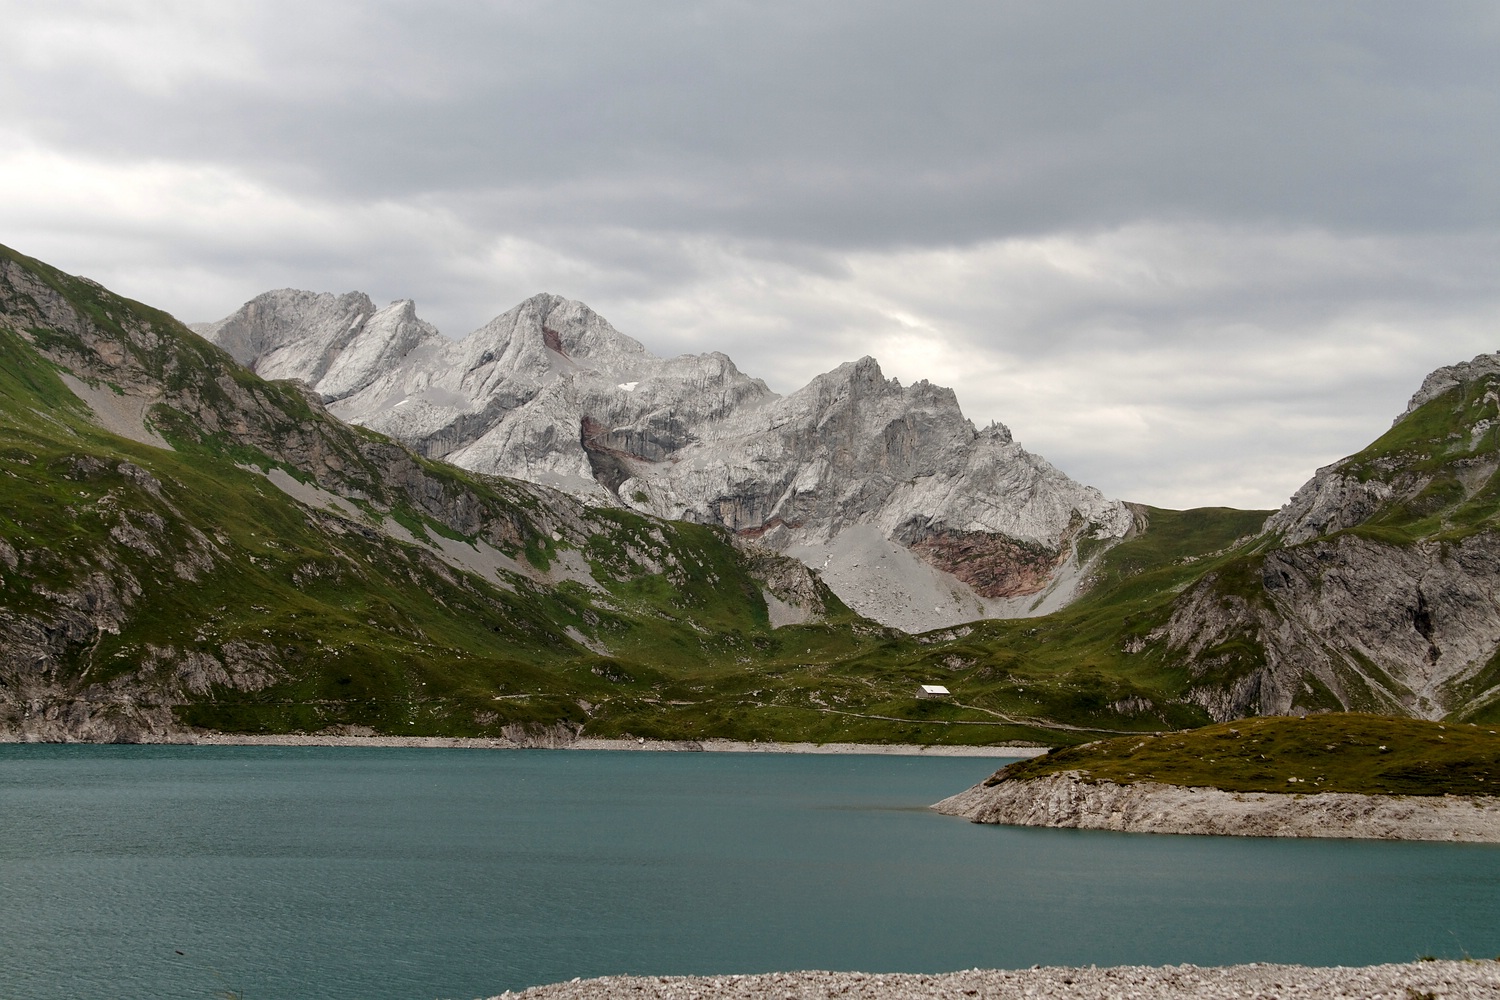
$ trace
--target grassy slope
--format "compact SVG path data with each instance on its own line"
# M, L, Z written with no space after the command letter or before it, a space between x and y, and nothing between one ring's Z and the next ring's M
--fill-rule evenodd
M1304 793L1330 791L1370 794L1500 794L1500 737L1494 729L1353 713L1245 719L1162 736L1118 738L1061 750L1005 768L989 781L1032 778L1076 769L1093 779L1125 784L1144 781L1246 792Z
M1147 509L1152 528L1107 552L1090 595L1072 607L1044 618L981 622L912 639L889 632L859 649L849 649L847 636L824 630L785 630L791 647L808 642L800 662L763 663L755 672L716 682L754 685L751 702L761 704L757 717L794 718L822 739L865 739L876 733L890 733L887 738L922 742L979 743L1024 738L1058 745L1085 741L1102 733L1156 730L1208 721L1200 709L1175 702L1186 676L1159 655L1129 652L1129 640L1167 618L1172 598L1188 581L1233 555L1215 554L1259 527L1267 513L1214 509L1181 512ZM923 680L942 683L955 694L951 702L913 700L912 689ZM899 724L834 712L900 717ZM824 720L818 725L808 708L818 709ZM837 730L827 723L840 718Z
M141 591L123 628L71 653L77 677L99 685L136 670L154 648L222 655L235 642L274 647L291 676L286 683L249 695L225 689L183 714L186 720L230 728L275 729L349 723L407 732L475 731L474 712L494 695L527 684L540 665L559 660L572 644L525 602L480 586L452 586L406 547L353 529L331 537L308 520L307 513L256 474L236 468L231 460L205 461L202 454L168 452L114 437L94 428L70 392L10 333L0 333L5 373L0 379L0 534L27 558L24 573L7 574L2 588L7 609L45 613L38 585L63 593L93 572L135 580ZM227 556L191 581L174 572L173 564L188 553L196 530ZM551 720L565 706L524 703L505 706L508 719ZM160 485L154 490L120 471L122 461L144 470ZM130 525L144 538L135 547L113 539Z
M1368 537L1403 544L1429 540L1451 542L1481 531L1493 530L1500 511L1500 476L1494 469L1500 457L1500 411L1487 380L1476 380L1455 387L1419 407L1361 452L1340 463L1344 472L1366 482L1373 479L1393 483L1401 498L1354 530ZM1401 488L1408 483L1421 488Z

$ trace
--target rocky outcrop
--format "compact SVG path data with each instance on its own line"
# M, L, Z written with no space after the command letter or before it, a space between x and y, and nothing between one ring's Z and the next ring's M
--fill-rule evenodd
M1458 386L1483 380L1495 376L1500 376L1500 352L1476 356L1470 361L1440 368L1426 376L1417 392L1413 394L1403 415L1410 414L1422 406Z
M1012 598L1029 596L1043 590L1066 558L1067 551L1022 543L993 533L923 528L911 523L903 526L898 534L911 550L926 562L951 574L984 598Z
M812 622L826 616L839 602L818 574L799 561L773 552L745 539L737 539L737 546L747 561L749 570L759 583L769 619L774 627Z
M195 330L227 350L239 363L252 364L257 372L267 379L297 378L310 384L324 399L337 400L368 386L372 380L423 343L442 339L435 328L416 317L414 302L402 299L380 310L362 292L336 296L286 289L267 293L246 304L239 312L217 323L196 325Z
M1430 480L1423 476L1407 477L1408 481L1399 484L1377 479L1365 479L1345 474L1335 465L1319 470L1313 479L1300 488L1282 508L1268 520L1265 531L1280 536L1285 543L1293 545L1350 528L1365 522L1402 496L1420 491Z
M66 662L66 649L57 649L35 663L42 668L29 674L0 667L0 680L7 689L0 698L0 739L18 742L166 743L194 742L193 731L181 723L173 710L200 699L228 692L256 692L286 679L281 650L267 644L229 642L215 653L168 646L147 646L139 664L104 681L80 684L57 667ZM18 649L37 649L22 638Z
M923 382L907 387L885 378L873 358L846 364L787 397L779 397L720 353L659 359L580 303L545 294L530 299L458 342L442 340L401 302L377 313L366 297L269 292L202 332L263 376L299 378L319 393L334 415L385 433L462 467L552 486L595 503L617 505L666 518L716 523L822 570L840 597L857 611L915 631L982 617L1034 613L1067 603L1083 573L1057 586L1079 538L1111 542L1127 535L1133 522L1125 506L1073 481L1015 443L1003 425L977 430L962 414L952 391ZM855 566L841 535L856 527L873 529L895 550L912 552L935 573L906 575L898 613L864 595L885 588L873 564Z
M1216 788L1186 787L1150 782L1119 784L1068 772L1040 777L984 782L934 805L936 811L982 823L1154 833L1272 837L1293 837L1500 842L1500 797L1406 796L1364 795L1327 792L1308 795L1225 791Z
M1228 592L1224 577L1206 576L1178 601L1165 628L1152 636L1189 665L1193 676L1189 697L1220 721L1248 715L1284 715L1296 708L1346 708L1437 719L1462 706L1496 694L1483 673L1500 645L1500 607L1493 597L1500 585L1500 539L1487 532L1454 542L1396 546L1348 534L1266 552L1244 593Z
M1320 469L1266 524L1265 533L1291 545L1365 524L1401 506L1413 521L1487 490L1500 467L1493 438L1500 421L1500 354L1480 356L1463 364L1442 368L1427 376L1388 435L1362 452ZM1402 433L1397 429L1410 420L1412 433ZM1427 411L1420 421L1413 417L1423 407Z
M557 723L552 725L524 724L513 724L502 727L502 735L516 747L532 749L565 749L577 742L581 726Z
M1274 515L1240 558L1194 582L1175 603L1168 622L1149 636L1192 675L1189 697L1217 720L1301 710L1353 709L1438 719L1456 711L1473 711L1500 699L1500 600L1500 529L1494 518L1500 502L1500 355L1489 355L1429 375L1391 431L1363 451L1320 470Z

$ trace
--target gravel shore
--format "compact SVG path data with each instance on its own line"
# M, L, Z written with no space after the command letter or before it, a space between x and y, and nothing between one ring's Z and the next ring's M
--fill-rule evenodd
M1217 967L1194 966L1082 968L1049 967L1020 970L972 970L933 975L832 972L797 972L736 976L688 977L609 977L549 985L501 995L508 1000L871 1000L1007 1000L1025 998L1055 998L1071 1000L1261 1000L1296 998L1366 998L1370 1000L1417 1000L1451 998L1494 1000L1500 996L1500 961L1435 961L1348 968L1258 964Z
M684 752L842 754L1008 758L1031 757L1046 753L1048 748L1029 746L942 746L895 744L745 742L728 740L680 741L582 738L520 742L502 738L410 737L318 734L304 735L253 735L212 733L197 735L186 741L198 745L243 746L325 746L468 749L536 749Z

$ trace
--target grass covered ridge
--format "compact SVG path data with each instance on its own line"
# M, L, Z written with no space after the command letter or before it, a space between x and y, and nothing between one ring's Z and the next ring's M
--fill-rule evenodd
M1041 757L1011 764L986 781L986 786L1076 770L1088 780L1128 784L1148 781L1181 786L1218 788L1227 791L1302 794L1326 791L1365 794L1432 795L1500 795L1500 734L1489 728L1356 713L1330 713L1317 715L1244 719L1181 732L1111 739L1053 751Z

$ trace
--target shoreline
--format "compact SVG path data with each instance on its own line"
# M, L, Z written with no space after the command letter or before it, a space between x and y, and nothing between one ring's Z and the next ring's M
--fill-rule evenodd
M1016 1000L1023 998L1057 998L1061 1000L1114 1000L1146 996L1159 1000L1228 1000L1232 998L1302 996L1410 1000L1417 997L1486 997L1500 995L1500 960L1435 960L1353 967L1328 967L1258 963L1216 967L1196 966L1036 967L1019 970L969 970L938 974L881 974L817 971L711 976L614 976L539 986L490 998L490 1000L824 1000L833 996L855 1000Z
M187 735L178 745L222 746L345 747L502 750L540 749L627 752L682 752L855 755L1004 758L1038 757L1049 748L1032 746L956 746L901 744L817 743L806 742L784 743L714 739L698 741L673 741L642 739L606 739L583 737L569 740L544 738L518 742L509 738L435 737L317 734L288 734L266 735L206 733Z
M1206 787L1168 785L1147 781L1125 784L1089 779L1070 771L1041 777L983 782L933 805L934 810L976 823L1158 834L1500 843L1500 796L1379 795L1338 792L1296 793L1232 792Z

